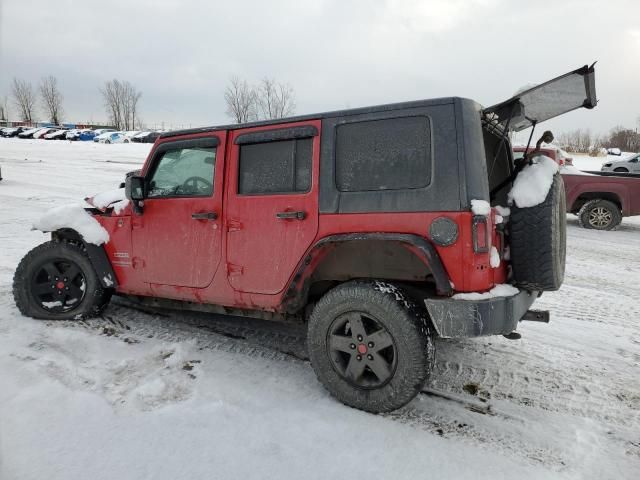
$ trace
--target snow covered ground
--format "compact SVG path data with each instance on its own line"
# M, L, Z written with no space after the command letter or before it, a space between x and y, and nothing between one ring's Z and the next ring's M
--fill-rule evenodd
M436 371L424 394L396 413L376 416L344 407L327 395L305 360L303 329L251 320L189 314L142 312L113 302L102 318L81 322L42 322L20 316L10 293L13 272L22 255L47 238L29 227L44 209L117 187L126 172L138 168L150 146L0 139L0 165L4 178L0 187L0 479L76 479L323 478L429 478L636 479L640 470L640 304L638 300L640 219L625 219L617 232L599 232L580 229L574 216L568 216L567 276L562 291L542 295L535 307L552 310L551 324L523 323L519 329L524 337L516 341L498 337L461 341L439 341Z

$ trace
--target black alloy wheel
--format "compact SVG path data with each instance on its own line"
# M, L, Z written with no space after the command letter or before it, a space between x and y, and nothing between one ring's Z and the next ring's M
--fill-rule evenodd
M397 353L395 343L390 333L380 322L365 312L353 311L339 316L333 321L327 334L327 353L334 369L342 378L355 387L366 389L383 387L393 377L397 364Z
M80 305L86 293L87 282L80 267L68 259L48 259L34 270L31 280L31 291L35 300L43 310L53 313L63 313L68 312Z

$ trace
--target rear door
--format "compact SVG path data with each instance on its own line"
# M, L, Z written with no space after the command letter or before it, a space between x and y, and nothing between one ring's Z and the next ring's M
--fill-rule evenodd
M231 132L228 173L226 210L227 220L227 273L229 282L236 291L266 294L276 294L283 290L294 269L315 238L318 228L318 181L321 121L308 121L265 127L238 130Z
M157 284L197 288L203 288L210 284L221 260L221 226L223 195L224 150L227 132L217 132L203 137L165 141L157 146L145 174L146 191L142 215L132 219L132 236L134 256L134 265L142 265L144 282Z

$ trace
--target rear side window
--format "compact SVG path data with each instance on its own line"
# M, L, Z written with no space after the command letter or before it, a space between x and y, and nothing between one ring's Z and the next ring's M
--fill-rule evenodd
M295 193L309 192L311 184L312 142L310 138L309 138L240 145L239 166L238 193L246 195L257 194Z
M431 136L429 120L423 116L416 116L349 123L338 126L336 130L336 185L339 191L346 192L389 190L414 189L423 188L429 185L431 176Z

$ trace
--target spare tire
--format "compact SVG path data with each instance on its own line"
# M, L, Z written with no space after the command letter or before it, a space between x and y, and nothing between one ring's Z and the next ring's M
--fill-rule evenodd
M511 210L510 223L510 241L511 263L514 284L520 288L533 291L554 291L559 289L564 279L566 252L566 202L564 184L561 175L556 173L546 198L543 203L527 208L519 208L514 205Z

